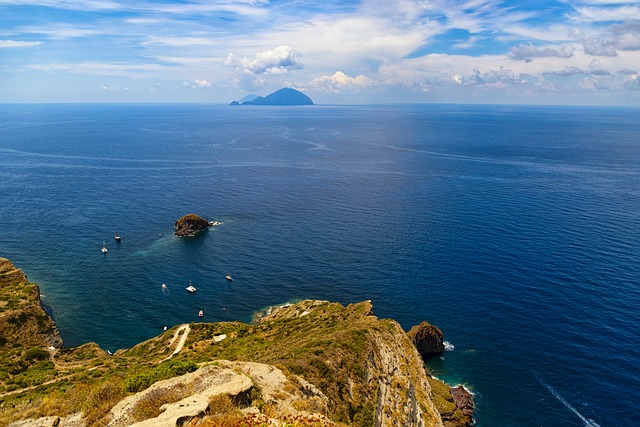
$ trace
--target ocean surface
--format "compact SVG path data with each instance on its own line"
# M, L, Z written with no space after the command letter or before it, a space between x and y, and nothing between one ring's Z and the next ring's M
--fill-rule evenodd
M164 326L199 320L196 313L204 309L205 321L250 320L254 312L267 306L311 297L348 303L371 299L377 316L397 319L406 330L425 319L439 326L453 349L428 363L434 374L453 384L462 383L476 394L478 426L640 426L640 109L614 108L432 105L404 106L231 107L222 105L0 105L0 256L8 257L38 285L68 347L93 341L112 352L161 333ZM173 236L174 221L188 212L224 223L190 239ZM198 289L194 295L184 290L190 282ZM224 280L227 273L234 275L234 283ZM109 253L100 253L104 241Z

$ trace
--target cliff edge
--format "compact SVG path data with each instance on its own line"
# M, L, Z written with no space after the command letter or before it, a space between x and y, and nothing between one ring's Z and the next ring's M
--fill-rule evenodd
M310 300L274 308L253 325L240 322L198 323L176 326L156 337L109 356L93 342L77 348L52 348L42 332L55 326L42 310L40 326L28 335L13 316L27 316L32 305L39 307L39 301L34 295L35 286L6 260L0 258L0 280L14 298L2 299L2 319L13 327L11 336L4 338L0 374L0 424L21 427L48 425L67 426L174 426L181 425L216 426L237 425L260 426L396 426L437 427L452 425L449 418L445 425L436 404L441 383L428 376L418 352L397 321L376 318L369 301L344 306L337 303ZM17 295L25 295L24 312L15 303ZM29 344L19 344L23 335ZM452 395L446 386L446 400Z
M58 348L62 347L62 341L55 324L45 311L40 300L39 286L28 281L26 275L6 258L0 258L0 350L9 346L15 349L21 348L25 351L34 346L42 346ZM11 356L7 355L9 360L19 360L21 351L13 351Z

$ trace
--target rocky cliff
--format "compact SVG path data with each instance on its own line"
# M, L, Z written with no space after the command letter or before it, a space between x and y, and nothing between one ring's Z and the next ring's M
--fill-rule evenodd
M0 349L4 348L9 344L16 344L25 350L33 346L62 347L62 341L55 324L45 311L41 303L39 289L37 285L29 282L22 270L18 269L6 258L0 258ZM9 359L17 359L19 355L15 354Z
M20 336L6 337L2 349L15 360L14 365L1 367L0 376L4 382L0 390L0 425L27 426L55 425L62 426L170 426L183 425L214 426L238 425L257 426L442 426L441 407L449 412L451 395L450 388L428 376L420 356L407 335L395 321L374 316L370 301L349 305L310 300L272 309L255 324L237 322L197 323L172 328L161 335L110 356L94 344L68 349L42 350L50 344L43 340L22 352L12 353ZM3 259L0 275L17 294L27 282L23 275ZM455 417L455 403L446 425Z

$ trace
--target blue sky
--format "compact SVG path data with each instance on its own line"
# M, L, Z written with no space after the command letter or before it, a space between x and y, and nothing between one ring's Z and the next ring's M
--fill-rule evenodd
M412 103L435 102L622 105L640 106L640 0L629 1L607 0L365 0L361 1L311 0L180 0L0 0L0 102L198 102L227 103L251 93L265 95L286 85L303 91L318 103Z

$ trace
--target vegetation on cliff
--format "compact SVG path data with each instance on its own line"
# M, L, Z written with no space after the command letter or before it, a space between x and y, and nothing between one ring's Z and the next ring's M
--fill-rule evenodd
M62 342L54 323L41 306L38 286L29 282L23 272L15 267L10 261L4 258L0 258L0 392L31 386L55 377L56 372L50 358L48 348L62 347Z
M443 426L438 409L457 411L450 403L450 389L427 375L419 355L408 337L394 320L375 318L369 301L345 306L324 301L303 301L294 305L277 308L255 325L236 322L198 323L172 328L161 335L110 356L94 344L68 349L53 349L38 337L46 325L27 334L6 336L0 348L3 362L0 395L0 426L19 420L45 418L46 422L88 426L125 425L143 421L150 425L175 425L175 420L197 420L206 426L231 425L264 426L274 422L284 426L401 426ZM4 280L2 313L29 307L28 297L20 307L17 300L29 285L16 268L6 266L0 272ZM187 334L184 348L175 348L181 334ZM21 426L37 425L23 420Z

